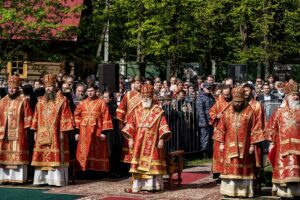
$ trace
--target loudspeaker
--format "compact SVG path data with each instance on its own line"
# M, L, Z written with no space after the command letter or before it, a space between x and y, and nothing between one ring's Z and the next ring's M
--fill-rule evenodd
M119 90L119 65L115 64L100 64L98 67L97 78L98 76L99 81L99 85L101 90L105 91L114 92L118 92Z

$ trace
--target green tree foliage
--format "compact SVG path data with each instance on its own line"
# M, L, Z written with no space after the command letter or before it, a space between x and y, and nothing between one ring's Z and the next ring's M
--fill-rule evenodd
M110 8L109 17L112 19L110 33L114 39L112 41L112 55L117 55L116 52L125 51L128 53L136 55L135 49L140 48L140 53L147 61L162 62L170 61L174 71L181 66L182 62L199 62L206 66L211 66L211 60L215 60L220 65L231 63L254 63L266 66L267 73L271 73L274 63L284 60L299 57L299 23L300 19L299 12L300 7L298 0L264 0L260 1L256 0L243 0L239 1L225 0L187 0L183 1L179 0L130 0L112 0ZM115 34L122 37L114 37Z
M48 45L48 42L39 42L42 41L51 41L59 39L68 40L74 37L74 27L66 25L62 25L62 21L70 17L71 14L79 14L81 7L70 8L65 1L57 0L46 0L42 1L38 0L30 0L26 1L22 0L0 0L0 62L3 66L16 52L28 49L37 49L43 45Z
M252 66L259 65L266 67L266 74L271 73L275 63L300 57L299 41L300 37L299 29L300 25L300 0L184 0L95 0L85 1L86 5L78 32L78 41L76 50L71 59L92 60L99 63L103 62L104 33L109 29L109 49L110 61L117 61L124 57L126 61L135 61L139 63L145 62L170 64L172 72L177 72L184 62L199 62L209 70L213 59L219 66L225 66L230 63L247 63ZM70 11L58 1L47 1L39 6L32 5L39 0L23 1L15 1L17 6L6 8L1 0L0 13L0 24L9 24L9 27L1 26L0 35L10 41L17 35L24 37L38 38L43 37L51 38L50 30L59 26L60 16ZM49 15L55 17L50 19L46 17L53 7L57 8L55 14ZM29 16L36 20L26 21L24 16ZM13 48L7 52L15 52Z

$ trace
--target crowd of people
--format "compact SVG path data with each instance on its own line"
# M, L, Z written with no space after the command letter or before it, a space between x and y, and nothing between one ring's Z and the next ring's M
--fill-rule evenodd
M196 133L202 158L213 157L212 173L221 180L221 195L251 197L260 189L258 174L262 166L262 154L270 151L270 159L274 165L273 181L274 185L273 189L279 196L288 197L300 196L299 145L300 118L299 85L292 79L282 82L270 75L266 81L258 77L254 82L235 83L230 77L220 83L216 83L213 75L197 77L183 81L174 76L168 81L160 78L126 77L120 75L118 92L108 91L106 85L99 85L95 76L91 75L84 80L61 72L57 76L49 73L37 80L21 80L18 75L9 76L7 80L0 78L0 183L27 183L28 176L32 175L34 185L46 184L58 186L67 186L70 160L73 168L83 171L118 171L121 161L129 164L133 180L132 187L124 190L130 193L139 193L145 191L163 190L163 175L166 174L165 147L168 140L178 140L172 150L190 150L189 143L195 134L186 134L187 131ZM276 102L279 108L272 110L270 104ZM121 166L126 169L126 165Z

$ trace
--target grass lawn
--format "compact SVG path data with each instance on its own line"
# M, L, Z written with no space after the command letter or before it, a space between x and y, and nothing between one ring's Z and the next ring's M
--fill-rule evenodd
M187 168L196 167L200 165L212 163L212 159L208 158L208 159L199 158L201 157L198 155L192 155L188 156L185 156L184 164L184 168Z
M35 189L14 188L13 188L0 188L0 199L3 200L72 200L80 198L82 196L76 195L54 194L51 194L47 193L47 190Z

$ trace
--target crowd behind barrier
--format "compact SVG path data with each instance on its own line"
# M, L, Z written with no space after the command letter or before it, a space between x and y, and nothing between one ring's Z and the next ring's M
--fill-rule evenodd
M201 140L199 132L199 116L196 109L196 98L203 92L205 83L210 84L209 94L216 99L220 95L222 86L227 84L236 85L241 85L242 83L234 83L232 79L228 78L221 83L216 83L213 76L210 75L206 77L202 76L195 77L190 80L183 81L173 75L169 81L165 80L163 81L157 77L153 79L144 79L145 83L152 83L158 100L158 103L163 109L172 132L172 138L167 142L166 147L168 152L180 149L188 153L201 152ZM280 105L282 101L282 94L281 90L283 82L275 80L275 76L269 76L268 80L264 81L258 77L255 82L248 82L254 87L255 95L258 99L268 92L272 95L279 97L274 100L261 100L264 109L266 122L268 121L271 115ZM80 77L76 78L73 76L65 75L63 71L58 74L57 78L58 84L64 94L66 95L70 102L71 109L74 110L79 101L85 98L85 87L89 84L97 84L96 77L92 75L83 80ZM44 88L43 83L40 78L39 80L23 80L21 90L30 100L33 110L38 98L44 94ZM133 89L134 77L125 77L120 75L119 91L110 94L110 98L108 98L107 102L114 105L112 109L116 109L126 92ZM1 98L7 94L7 81L2 77L0 77L0 86ZM110 91L105 91L105 88L99 86L98 96L105 99L104 94ZM286 81L294 81L292 78ZM210 146L212 145L210 140ZM269 86L269 91L267 90Z
M272 76L267 81L257 78L255 82L235 83L229 78L220 83L216 83L213 76L197 77L183 82L174 76L169 81L162 81L158 76L154 79L144 79L138 76L130 79L120 76L120 90L114 93L99 84L94 76L90 76L85 80L61 73L57 76L48 72L39 81L21 80L18 75L9 76L7 82L0 76L0 107L4 114L0 116L3 128L0 144L1 165L0 183L25 183L33 179L33 185L43 185L66 186L69 182L69 172L75 184L76 172L83 172L84 176L104 172L109 176L119 177L132 173L132 187L123 189L127 193L140 193L164 190L164 175L168 174L172 189L172 175L177 169L179 182L183 168L183 154L195 154L202 159L212 158L211 171L214 179L221 178L220 193L225 196L250 197L260 193L262 177L268 158L274 170L272 181L277 188L274 177L282 172L276 172L279 167L287 169L293 164L292 168L299 169L299 163L294 164L290 161L297 155L289 155L300 150L294 148L299 140L298 128L300 103L299 102L299 86L292 78L284 82L276 82ZM287 170L287 179L296 173ZM293 189L295 185L287 186L288 189ZM240 184L245 184L241 190ZM282 153L288 154L283 158ZM298 176L296 182L300 182Z
M201 152L201 146L199 134L198 120L196 112L195 102L185 102L177 101L169 102L166 100L161 101L163 110L164 109L167 120L172 132L172 137L167 143L166 148L167 152L178 150L178 149L183 150L187 153L194 153ZM268 101L262 102L266 119L268 121L273 112L277 110L282 103L276 100L274 101Z

